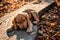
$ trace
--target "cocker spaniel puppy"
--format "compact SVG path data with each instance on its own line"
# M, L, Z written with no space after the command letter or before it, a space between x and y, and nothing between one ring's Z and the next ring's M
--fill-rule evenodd
M37 12L33 11L35 10L28 9L24 11L23 12L23 13L18 14L14 19L12 22L13 26L12 27L12 31L13 29L16 30L19 28L20 29L27 29L28 34L29 33L33 32L33 27L32 29L33 25L32 23L33 21L36 25L38 23L39 19ZM10 29L10 31L11 31L11 30Z

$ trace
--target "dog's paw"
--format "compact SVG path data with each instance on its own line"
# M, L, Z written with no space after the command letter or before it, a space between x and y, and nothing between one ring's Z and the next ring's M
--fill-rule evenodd
M38 22L37 21L33 21L33 24L37 24Z
M31 29L27 29L27 33L32 33L34 31Z

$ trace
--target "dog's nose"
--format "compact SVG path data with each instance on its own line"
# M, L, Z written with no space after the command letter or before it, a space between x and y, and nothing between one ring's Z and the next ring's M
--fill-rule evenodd
M19 28L22 29L24 28L23 25L19 25Z

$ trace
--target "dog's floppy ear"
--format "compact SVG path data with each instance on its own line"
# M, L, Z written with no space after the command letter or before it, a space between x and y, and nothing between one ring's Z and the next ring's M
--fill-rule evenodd
M25 16L27 21L28 27L32 27L33 26L29 18L29 16L26 12Z
M13 29L17 30L15 29L17 29L16 18L14 18L13 22L12 20L13 27L12 25Z
M29 20L29 16L26 12L22 12L25 14L23 14L27 21Z
M32 26L33 28L33 24L31 22L29 18L29 16L26 12L25 16L27 20L27 26L28 24L27 32L32 32L33 31Z

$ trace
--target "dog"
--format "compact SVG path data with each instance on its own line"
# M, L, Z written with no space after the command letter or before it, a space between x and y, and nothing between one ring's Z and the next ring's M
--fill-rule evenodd
M22 12L24 13L19 13L14 19L12 22L13 26L12 27L12 31L14 29L15 30L19 29L18 28L22 30L23 29L27 29L28 34L29 33L33 32L33 28L31 27L33 27L33 23L31 23L35 21L36 23L34 24L37 24L39 20L39 16L38 16L37 12L34 11L36 10L28 9L24 11ZM32 19L33 17L34 19L35 20ZM10 29L10 31L11 31L11 30Z

